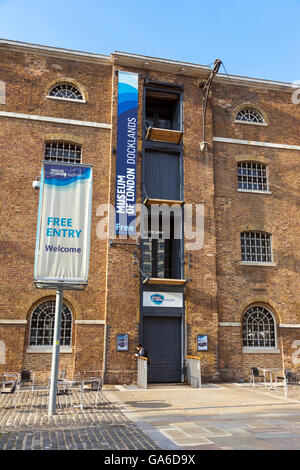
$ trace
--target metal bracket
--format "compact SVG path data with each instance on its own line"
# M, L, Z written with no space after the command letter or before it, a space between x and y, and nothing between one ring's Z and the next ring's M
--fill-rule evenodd
M216 59L214 63L214 67L210 74L210 75L204 86L199 84L199 88L203 86L203 99L202 103L203 117L202 115L203 123L203 127L202 136L203 140L200 144L200 150L204 152L207 148L205 128L206 126L206 114L207 104L210 88L214 77L217 73L222 63L221 59Z

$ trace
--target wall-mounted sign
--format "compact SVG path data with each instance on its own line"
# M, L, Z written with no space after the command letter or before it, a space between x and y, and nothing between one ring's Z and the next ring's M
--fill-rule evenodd
M155 292L143 291L143 307L162 307L181 308L183 305L183 294L175 292Z
M86 283L88 277L91 221L92 191L92 169L91 165L75 164L66 164L43 162L41 178L35 262L34 276L35 280L49 283L62 282L66 284L77 284Z
M127 351L128 349L128 334L118 334L117 337L117 351Z
M115 234L135 234L136 230L135 224L136 214L136 183L137 161L137 121L138 99L138 74L129 72L119 71L118 84L118 101L117 124L117 139L116 162L116 188L115 203L116 217Z
M198 335L197 338L197 351L204 351L208 350L208 336L206 335Z

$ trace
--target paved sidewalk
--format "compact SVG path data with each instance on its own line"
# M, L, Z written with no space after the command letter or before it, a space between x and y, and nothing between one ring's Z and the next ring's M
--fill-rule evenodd
M96 392L90 392L84 399L85 404L84 408L70 408L68 397L64 395L58 397L57 415L48 416L48 391L35 391L33 397L30 391L20 391L19 399L15 409L14 404L14 394L2 394L0 398L0 450L160 450L159 446L155 443L124 415L120 409L106 399L98 401L97 407L94 406ZM73 391L74 404L79 403L79 392Z
M170 444L168 448L188 450L283 450L300 449L300 387L289 391L289 398L285 400L283 389L273 390L260 386L252 387L235 384L207 385L200 389L193 389L186 385L151 386L146 390L139 390L135 387L119 387L118 391L107 392L107 398L119 406L122 411L146 433L151 436L150 429L159 433L161 440L156 434L155 441L164 448L163 439L168 439Z

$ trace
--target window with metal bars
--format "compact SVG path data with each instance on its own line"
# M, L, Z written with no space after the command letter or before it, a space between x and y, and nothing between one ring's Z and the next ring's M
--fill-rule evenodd
M268 177L267 170L267 166L261 163L248 161L249 162L238 162L237 166L238 182L238 189L248 191L260 191L265 192L269 191Z
M55 300L49 300L38 305L34 310L31 317L29 346L52 346L53 344L55 313ZM61 335L60 342L61 346L71 346L72 326L72 314L69 308L63 303L62 310Z
M44 159L47 161L59 162L72 163L81 163L82 153L82 149L80 145L75 144L68 142L51 141L45 143L44 155Z
M242 325L243 335L243 347L258 347L262 348L267 347L276 347L276 336L275 321L273 316L270 311L265 308L261 306L253 306L248 308L243 317Z
M250 231L248 232L241 232L241 249L242 261L246 262L265 263L272 263L272 238L270 234L263 232L254 232Z
M82 94L80 90L75 86L71 84L67 83L61 83L54 85L50 90L47 97L52 97L56 98L72 100L77 101L84 101L83 95Z
M262 114L253 108L249 107L241 109L237 114L236 117L236 121L240 121L244 122L253 123L264 124L265 122L263 117Z

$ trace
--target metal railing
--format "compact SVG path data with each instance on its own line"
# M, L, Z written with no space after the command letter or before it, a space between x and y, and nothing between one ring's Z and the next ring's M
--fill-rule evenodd
M187 380L189 385L196 388L201 388L202 384L201 379L201 363L200 358L191 356L186 356L187 362Z
M137 384L140 388L147 389L147 372L148 364L147 366L148 360L148 359L144 357L138 357L138 369L137 380Z

